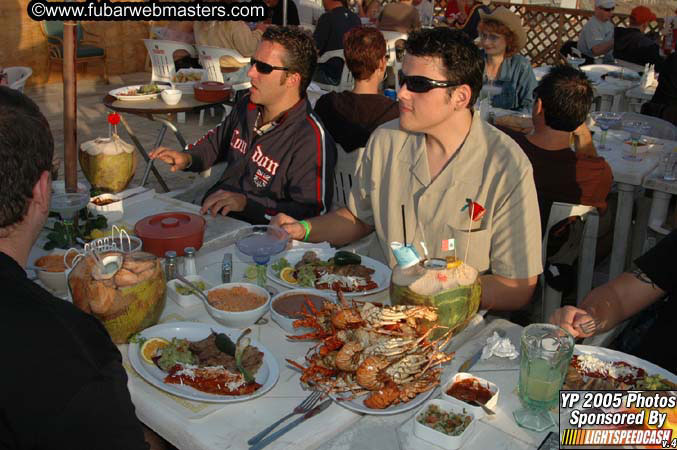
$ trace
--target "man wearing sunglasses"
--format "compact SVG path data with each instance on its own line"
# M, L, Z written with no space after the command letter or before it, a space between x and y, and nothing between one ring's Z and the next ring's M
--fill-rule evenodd
M228 165L219 182L209 190L203 201L201 212L226 215L255 224L268 223L272 215L282 212L303 218L323 214L331 207L336 149L333 141L315 115L305 94L316 66L317 54L311 37L298 28L270 26L265 32L253 57L248 72L251 82L250 93L239 102L225 121L182 152L160 147L151 152L151 158L157 158L171 165L171 170L204 171L219 161L227 161Z
M483 59L479 50L464 32L440 27L411 33L406 43L398 94L400 117L377 128L368 141L346 208L300 223L287 216L277 215L272 222L284 226L293 237L318 242L326 240L338 246L353 242L375 231L377 239L368 254L396 265L390 250L391 241L401 241L404 234L420 255L424 255L423 241L430 257L442 258L467 255L467 263L482 272L482 308L505 310L519 309L530 301L541 267L541 237L538 205L531 166L526 156L512 139L484 121L472 109L482 85ZM468 200L472 201L473 220L469 218ZM483 205L484 214L479 214L474 205ZM448 244L453 238L456 247Z
M610 20L613 14L615 7L615 0L595 0L595 7L594 14L585 25L580 33L577 48L585 55L592 58L603 57L604 63L614 63L613 53L614 43L614 27Z

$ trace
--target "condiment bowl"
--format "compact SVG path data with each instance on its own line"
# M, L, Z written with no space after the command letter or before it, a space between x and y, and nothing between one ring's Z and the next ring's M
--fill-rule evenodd
M174 105L178 104L181 99L182 95L182 91L179 89L164 89L160 94L164 102L169 105Z
M206 296L211 291L222 289L232 289L236 287L241 287L245 288L251 293L261 296L265 298L264 304L254 309L243 311L227 311L216 308L207 302L205 304L206 309L215 321L225 326L233 328L246 328L252 325L267 312L270 307L271 301L271 297L267 290L259 286L248 283L223 283L205 291Z
M122 198L114 194L110 194L106 193L92 198L87 206L87 209L94 214L99 214L105 216L108 222L114 222L121 219L124 211ZM104 205L97 205L95 201L110 201L112 202Z
M41 283L48 289L59 295L65 294L67 291L67 283L66 270L60 271L49 271L40 269L38 265L43 258L53 258L58 256L62 260L65 253L64 250L57 249L42 257L37 259L32 263L36 267L35 271Z
M473 379L477 380L481 387L486 387L493 394L489 400L484 405L491 410L496 411L496 408L500 391L497 385L487 380L468 373L461 372L456 374L448 380L442 384L441 394L441 398L449 402L460 405L468 410L473 412L476 418L483 418L487 413L479 406L475 406L451 395L447 394L447 391L452 387L454 383L467 379Z
M425 403L422 409L418 412L414 418L414 434L419 438L445 449L451 450L460 448L469 440L474 430L476 422L478 418L474 413L467 408L462 407L458 404L439 399L434 399ZM418 419L427 411L430 405L436 405L441 411L472 416L472 420L465 430L459 436L452 436L436 430L426 425L419 423Z
M185 294L181 294L177 289L178 286L185 286L182 282L177 279L167 281L167 290L169 297L182 307L189 307L204 303L203 300L195 294L191 293ZM200 281L204 282L206 286L209 286L205 279L198 275L186 275L184 278L195 284Z
M300 328L294 328L293 322L302 317L300 314L296 317L292 317L292 315L283 313L282 304L285 298L297 298L301 296L307 296L331 302L335 302L332 298L321 291L312 289L292 289L279 293L273 297L271 303L271 317L283 330L291 335L300 335L312 332L314 330L306 327ZM296 310L296 301L293 305L283 305L290 309L300 311L300 306ZM319 309L323 306L314 302L315 306ZM309 311L307 304L305 309Z

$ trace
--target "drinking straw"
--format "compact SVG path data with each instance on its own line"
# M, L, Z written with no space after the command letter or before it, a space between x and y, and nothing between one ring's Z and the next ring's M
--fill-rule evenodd
M463 262L467 264L467 256L468 250L470 246L471 236L472 219L474 215L474 202L471 202L470 209L469 227L468 232L468 239L467 241L465 254Z
M404 245L405 247L407 244L406 223L405 214L405 206L403 203L401 206L402 219L403 225Z
M422 226L421 225L420 221L417 221L419 227L421 231L421 236L423 240L420 243L421 246L424 252L424 255L427 260L428 258L428 250L425 243L426 239L424 231Z

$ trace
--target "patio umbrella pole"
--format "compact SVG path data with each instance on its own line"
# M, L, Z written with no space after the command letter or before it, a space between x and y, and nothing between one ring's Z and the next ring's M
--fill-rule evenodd
M287 13L288 0L283 0L283 26L287 26L287 20L288 22Z
M75 64L77 47L76 36L76 30L77 22L73 21L64 21L63 42L63 88L64 152L65 176L65 186L67 192L77 192L77 103L76 92L77 86Z

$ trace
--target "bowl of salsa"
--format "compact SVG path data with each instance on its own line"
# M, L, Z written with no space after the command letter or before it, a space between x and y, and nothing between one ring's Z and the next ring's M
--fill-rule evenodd
M476 417L481 417L487 414L480 406L472 404L475 402L484 405L488 408L495 411L497 405L499 393L499 389L497 385L487 380L468 373L457 373L449 380L442 384L442 398L453 403L460 404L474 413Z

